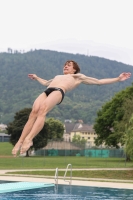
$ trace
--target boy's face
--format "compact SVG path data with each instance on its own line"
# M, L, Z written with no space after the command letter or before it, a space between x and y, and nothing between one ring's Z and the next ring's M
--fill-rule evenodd
M73 62L67 62L64 67L63 69L63 73L66 74L73 74L77 71L73 68Z

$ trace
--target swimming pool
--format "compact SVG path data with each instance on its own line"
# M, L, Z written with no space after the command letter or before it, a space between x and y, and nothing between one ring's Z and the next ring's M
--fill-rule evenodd
M0 200L45 200L43 199L50 200L102 200L118 200L133 200L133 190L123 189L102 188L97 187L79 186L59 185L58 184L58 188L56 187L41 188L37 189L33 189L15 192L6 193L0 194Z

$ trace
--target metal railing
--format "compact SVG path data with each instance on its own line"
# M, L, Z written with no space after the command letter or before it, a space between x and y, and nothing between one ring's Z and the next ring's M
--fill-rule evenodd
M55 175L55 184L58 185L58 168L56 168Z
M68 164L66 170L65 169L64 180L65 182L69 182L69 185L71 185L72 181L72 164ZM59 186L58 185L58 168L56 168L55 173L55 185ZM69 169L70 170L70 179L69 181L67 176L66 178L66 176ZM65 179L67 178L67 180ZM69 167L70 167L71 168L69 168Z
M69 182L69 185L71 185L72 181L72 164L68 164L64 175L64 180L65 182ZM66 175L68 171L68 170L70 166L70 180L66 180Z

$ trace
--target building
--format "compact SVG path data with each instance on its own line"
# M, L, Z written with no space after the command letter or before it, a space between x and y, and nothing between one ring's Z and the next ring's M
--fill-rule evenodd
M86 145L89 147L95 146L95 142L94 144L95 139L97 136L93 128L93 125L91 125L80 123L65 123L64 126L65 131L64 132L64 136L63 134L64 141L71 142L72 142L72 140L75 135L79 135L82 139L86 139L87 141Z
M78 124L77 126L76 124L74 128L71 132L70 136L71 140L70 138L71 142L72 140L75 135L78 135L82 138L80 139L84 139L88 142L85 144L89 147L95 146L95 143L94 143L97 136L94 130L92 125L82 124Z
M7 125L1 123L0 125L0 129L1 131L6 130L7 126Z
M72 130L74 129L75 123L67 122L65 122L64 125L64 132L63 137L64 141L69 142L71 141L71 136L70 135Z
M9 142L10 139L10 135L4 133L0 133L0 142Z

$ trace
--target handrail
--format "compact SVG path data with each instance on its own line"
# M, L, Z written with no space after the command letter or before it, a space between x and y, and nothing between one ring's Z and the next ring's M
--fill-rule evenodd
M55 184L58 184L58 168L56 168L55 175Z
M64 181L69 182L69 185L71 185L72 181L72 164L68 164L64 175ZM71 167L70 172L70 180L68 180L70 181L66 180L66 176L69 166Z

